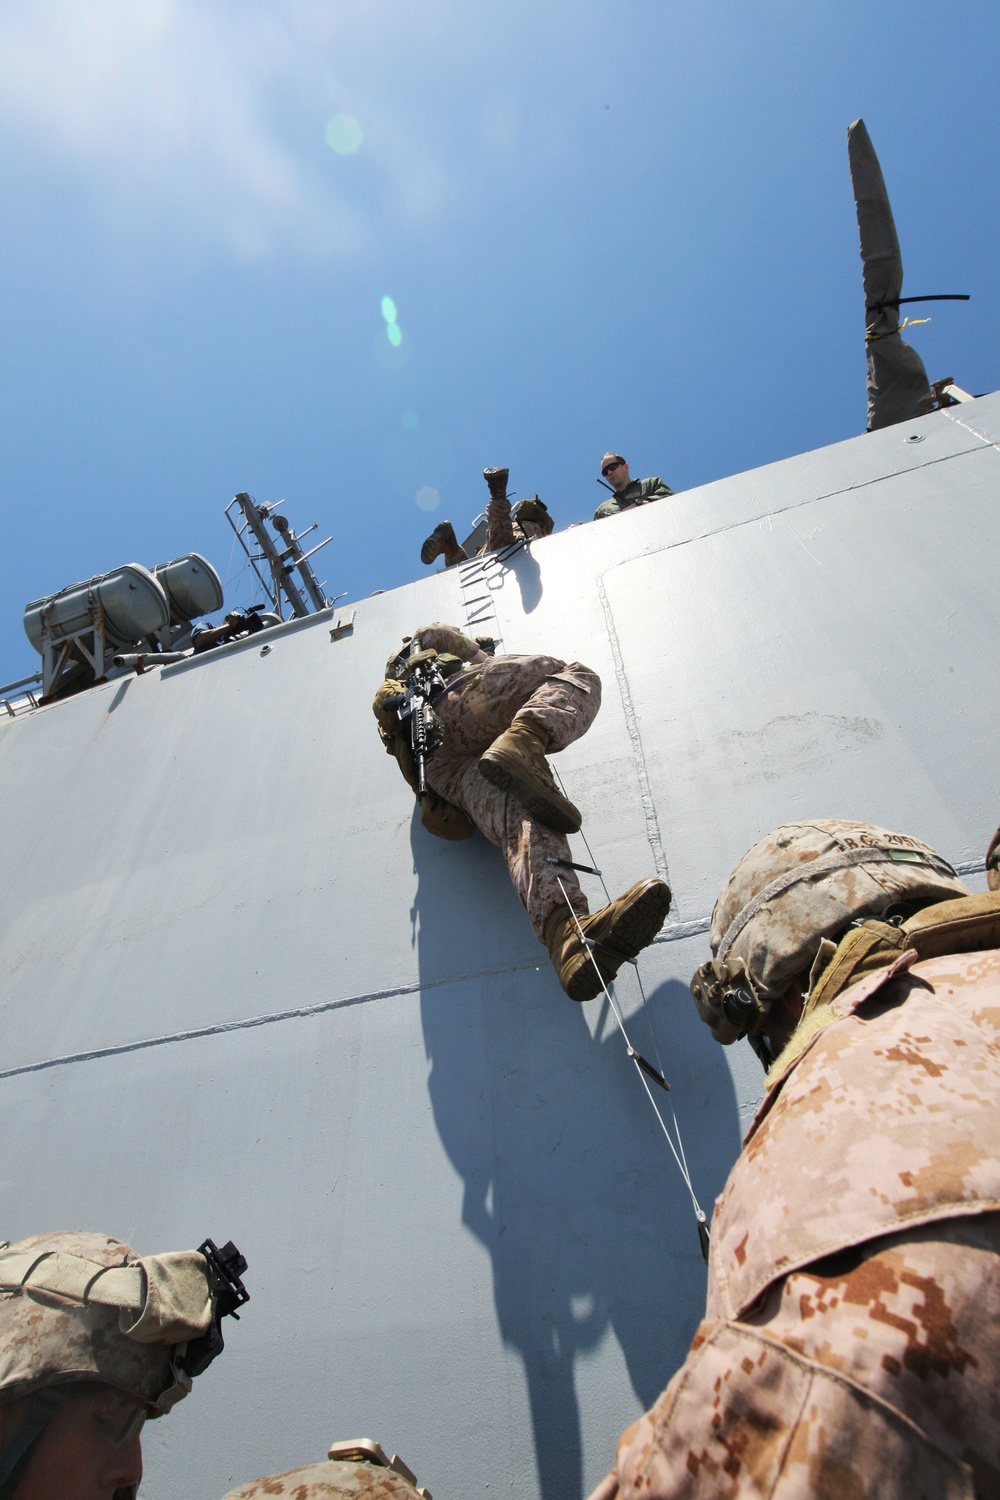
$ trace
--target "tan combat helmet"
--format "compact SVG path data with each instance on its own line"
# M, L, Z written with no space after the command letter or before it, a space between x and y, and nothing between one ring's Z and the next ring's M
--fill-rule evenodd
M220 1250L209 1240L196 1250L141 1257L126 1244L105 1236L81 1232L56 1232L0 1245L0 1409L21 1402L21 1421L4 1425L5 1442L0 1450L0 1495L50 1419L67 1387L89 1384L112 1388L134 1402L139 1413L157 1418L191 1391L193 1377L202 1373L224 1347L219 1321L249 1298L240 1279L247 1263L231 1243Z
M916 839L869 824L837 819L819 819L783 825L753 846L736 867L715 903L709 937L714 959L697 970L690 984L699 1013L720 1043L728 1045L742 1037L759 1038L772 1005L796 979L805 979L824 939L839 940L853 921L886 914L895 906L923 905L971 894L952 867L928 845Z
M369 1439L333 1443L327 1461L244 1484L227 1493L223 1500L319 1500L433 1500L428 1490L418 1486L415 1475L398 1455L388 1456L379 1443Z

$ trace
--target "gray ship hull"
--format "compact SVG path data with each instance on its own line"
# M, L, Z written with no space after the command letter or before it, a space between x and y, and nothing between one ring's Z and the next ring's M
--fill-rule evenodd
M416 823L412 796L377 740L369 703L390 647L417 625L439 618L501 635L506 650L578 657L602 674L605 704L591 732L556 762L586 821L576 858L599 865L613 895L644 874L664 873L676 895L666 930L617 987L638 1044L667 1073L696 1191L710 1211L763 1085L746 1045L720 1050L697 1020L685 984L704 955L712 900L738 856L771 826L797 816L848 815L915 833L972 870L999 815L993 770L1000 663L998 522L1000 397L991 397L704 487L608 521L559 533L497 567L446 571L357 604L353 629L332 640L329 611L175 666L116 681L0 724L2 817L0 1129L3 1133L3 1235L12 1239L57 1226L108 1230L147 1251L233 1237L249 1259L251 1302L223 1357L171 1417L146 1429L146 1498L210 1500L238 1481L318 1459L333 1438L371 1436L402 1455L439 1500L494 1494L574 1500L609 1468L617 1435L664 1386L700 1318L706 1280L689 1198L612 1020L600 1002L577 1008L562 995L491 846L438 843Z

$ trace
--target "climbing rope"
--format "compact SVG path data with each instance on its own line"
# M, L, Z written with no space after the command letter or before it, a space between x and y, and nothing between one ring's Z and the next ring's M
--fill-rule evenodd
M703 1256L708 1259L710 1233L706 1215L699 1202L691 1178L679 1124L672 1103L670 1109L674 1135L672 1136L650 1084L650 1078L665 1092L670 1092L670 1086L662 1070L651 1063L633 1046L621 1011L602 974L594 953L595 944L586 935L556 867L560 864L572 864L572 868L596 875L600 880L607 896L607 889L599 869L556 859L550 856L549 860L566 904L570 909L579 938L593 964L607 1003L613 1013L626 1045L627 1054L636 1067L641 1082L690 1196ZM636 967L636 976L644 1009L648 1004L636 960L628 960ZM659 1050L654 1029L650 1030L659 1063ZM588 855L593 857L585 838Z
M614 1015L626 1045L627 1055L636 1067L639 1077L690 1197L703 1256L707 1263L709 1255L710 1232L706 1215L700 1204L693 1185L678 1121L671 1102L670 1113L674 1134L672 1135L650 1086L651 1079L666 1093L671 1092L661 1061L655 1028L650 1021L649 1029L656 1057L655 1067L632 1044L621 1012L594 958L593 944L587 939L556 867L563 863L600 879L607 905L612 899L600 869L596 866L589 842L581 828L580 835L591 864L586 866L548 856L564 899L572 914L578 933L596 970L606 1002ZM526 543L520 541L512 548L490 556L501 565ZM648 1003L637 962L632 959L643 1008L648 1013ZM502 653L504 644L494 608L497 647ZM564 796L565 788L558 771L554 771L555 778ZM470 611L466 608L466 628L474 628L474 623L469 617ZM487 571L483 564L481 577Z

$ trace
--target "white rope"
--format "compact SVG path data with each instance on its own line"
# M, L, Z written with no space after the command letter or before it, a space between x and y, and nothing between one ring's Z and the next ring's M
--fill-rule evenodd
M657 1033L641 977L636 966L635 972L644 1011L647 1018L649 1035L652 1042L657 1065L662 1076L666 1076L666 1070L663 1063ZM606 904L610 905L612 899L607 885L585 832L582 828L578 831L591 865L597 872L604 894ZM671 1111L677 1136L677 1141L686 1172L687 1166L681 1134L672 1105ZM557 768L552 768L562 794L567 797L565 784ZM685 1179L689 1184L689 1178L685 1175Z
M577 914L571 904L563 882L553 865L555 877L571 914L582 944L593 964L605 996L615 1016L629 1052L678 1168L689 1193L696 1219L700 1226L706 1225L707 1221L696 1195L687 1165L678 1123L672 1106L671 1112L677 1139L676 1147L644 1072L638 1060L638 1055L629 1038L621 1012L605 981Z

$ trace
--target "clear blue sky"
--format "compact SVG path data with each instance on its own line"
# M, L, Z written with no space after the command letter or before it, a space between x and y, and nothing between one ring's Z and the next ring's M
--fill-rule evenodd
M319 575L353 600L421 574L417 548L432 523L448 515L461 531L484 502L483 465L508 464L517 494L541 493L561 526L588 517L598 501L597 460L606 446L624 450L636 474L659 474L679 490L857 433L865 426L862 292L845 142L846 124L863 115L883 164L904 252L905 293L970 291L971 304L924 309L934 320L912 334L932 378L949 374L974 392L999 386L997 3L973 0L952 9L922 0L698 0L534 0L6 0L0 11L0 359L3 387L0 471L5 528L0 590L0 683L38 666L20 623L26 601L127 560L153 564L194 548L227 573L232 542L221 508L241 488L335 534ZM391 346L380 304L392 297L403 342ZM438 510L421 510L415 496L429 486L442 496ZM226 602L250 602L238 582Z

